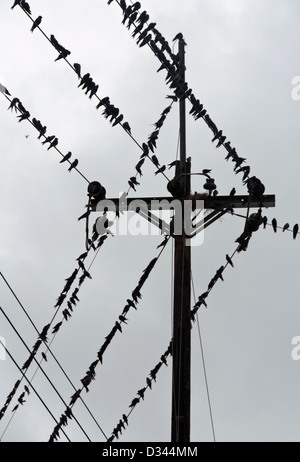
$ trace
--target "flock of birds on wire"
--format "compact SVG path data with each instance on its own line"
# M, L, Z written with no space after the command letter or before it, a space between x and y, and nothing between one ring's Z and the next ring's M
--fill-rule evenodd
M213 132L212 142L217 142L216 147L224 146L227 151L226 160L231 160L235 164L234 173L243 173L243 183L247 185L249 194L254 197L262 197L265 190L263 184L255 177L250 177L250 167L244 164L247 159L239 157L236 151L221 130L219 130L207 112L188 86L180 77L181 73L179 58L173 54L167 41L156 28L156 23L148 24L149 16L146 11L140 12L141 6L140 2L127 6L126 1L120 0L119 4L123 12L123 23L129 30L134 27L132 37L136 39L139 47L149 46L161 62L161 66L158 71L167 70L166 81L176 96L167 96L173 101L162 113L155 125L155 130L149 137L148 142L139 145L142 150L142 155L136 166L136 173L142 176L141 167L148 156L158 169L155 173L164 173L166 166L162 166L154 154L159 133L174 102L183 99L189 99L192 104L191 114L195 120L203 119ZM98 250L109 236L105 235L96 235L98 242L95 246L95 239L90 239L88 250L77 258L78 267L74 271L65 281L65 285L54 306L57 314L66 300L67 307L62 312L63 319L54 326L50 323L43 328L27 359L24 363L22 369L26 373L42 344L47 346L49 330L52 326L52 334L56 335L64 322L69 320L79 300L78 295L80 288L86 278L92 278L84 263L91 249ZM127 324L128 320L127 316L130 309L136 309L141 297L141 290L158 260L159 256L152 260L143 272L138 284L132 293L132 298L127 300L122 312L97 354L97 358L89 367L85 376L81 379L82 387L71 396L69 404L54 429L49 441L55 441L59 436L59 432L73 416L72 409L84 389L88 392L90 383L95 379L97 365L103 362L103 355L117 332L122 333L122 324ZM253 233L262 225L266 228L268 221L268 217L262 217L261 208L246 221L244 232L237 238L238 247L232 256L226 255L226 263L218 269L209 283L206 291L199 297L197 302L191 310L191 322L195 321L195 315L201 306L207 307L207 297L218 280L224 281L223 274L227 266L234 267L233 258L236 252L246 251ZM104 108L103 115L114 126L120 124L132 137L131 128L128 122L123 122L124 118L119 109L111 104L109 97L100 99L96 109ZM152 388L152 383L163 364L167 365L167 357L172 354L172 341L146 379L146 386L138 390L137 395L129 406L131 412L144 396L146 390ZM80 64L74 63L73 67L80 81L79 86L91 100L97 93L99 87L88 73L82 76ZM54 135L46 136L47 127L34 117L31 122L38 132L43 145L49 144L48 150L58 147L58 139ZM10 101L9 109L21 113L17 116L20 122L30 119L30 113L16 97ZM123 415L107 441L112 441L119 436L128 424L128 413ZM70 51L65 48L51 34L50 41L59 53L55 61L68 58ZM0 420L4 417L6 410L19 389L22 380L18 380L9 394L4 405L0 411ZM18 399L13 412L26 402L25 396L31 394L26 384ZM71 161L72 152L68 152L59 163L70 162L69 172L77 168L78 160ZM25 0L16 0L11 9L18 5L28 14L32 15L29 4ZM291 228L287 222L282 231L292 230L294 240L300 232L298 223ZM40 26L43 17L39 16L33 21L31 32ZM139 185L135 175L127 182L133 190ZM274 232L278 231L277 221L275 217L271 222ZM167 237L158 248L162 247L161 254L169 240ZM1 85L0 89L6 96L10 96L9 91ZM68 295L78 277L78 287ZM182 39L182 34L178 34L174 40ZM46 353L42 353L43 360L47 360ZM165 53L169 55L171 62L167 59ZM169 167L176 166L176 160ZM115 0L109 0L109 5ZM207 170L207 177L211 171ZM231 195L236 194L234 189Z

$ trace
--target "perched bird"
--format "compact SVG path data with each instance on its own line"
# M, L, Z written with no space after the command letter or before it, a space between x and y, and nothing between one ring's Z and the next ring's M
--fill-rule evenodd
M27 13L31 15L30 5L24 0L22 0L20 4L20 5Z
M46 143L50 143L55 139L55 135L51 136L46 137L46 138L42 143L42 145L45 145Z
M76 168L79 162L78 159L75 159L74 162L73 162L68 170L70 172L75 168Z
M69 151L63 158L60 162L61 163L62 163L70 159L72 155L71 151L70 153Z
M234 188L233 188L230 193L230 196L233 197L236 193L236 189Z
M131 128L128 122L124 122L123 125L124 130L130 133L131 135Z
M54 139L50 144L50 145L47 150L51 150L50 149L57 146L58 144L58 138L55 137Z
M73 63L75 64L73 65L76 72L79 78L81 79L81 65L77 63Z
M227 262L233 267L234 267L231 257L227 254L226 257Z
M0 85L0 91L5 94L9 96L11 96L9 92L6 87L1 84Z
M148 376L146 379L146 382L149 388L152 389L152 382L150 378Z
M275 217L272 221L272 226L275 233L277 232L277 221Z
M265 229L266 229L267 224L268 222L268 218L265 216L263 219L264 230Z
M132 401L132 402L129 407L133 408L140 402L140 398L134 398Z
M299 231L299 225L297 224L296 223L293 229L293 238L296 239Z
M286 223L283 228L283 232L289 229L290 226L289 223Z
M178 160L176 160L174 161L169 164L168 165L169 169L173 168L171 167L176 167L180 165L180 161Z
M202 171L203 175L205 175L209 176L209 174L210 174L212 170L210 169L203 169Z
M29 111L24 111L26 112L22 112L24 113L16 117L19 118L19 122L23 121L24 120L29 119L30 115Z
M23 1L21 0L15 0L13 6L10 8L12 9L16 8L14 7L21 4L20 3Z
M161 165L160 164L156 156L154 154L152 157L152 160L154 164L157 168Z
M163 166L156 171L155 174L156 175L160 174L158 173L162 173L166 170L166 166L165 165Z
M8 108L8 111L10 108L12 112L14 108L17 113L17 104L21 102L20 101L18 98L13 98Z
M34 21L32 26L31 31L32 32L41 24L42 20L42 16L38 16L36 20Z

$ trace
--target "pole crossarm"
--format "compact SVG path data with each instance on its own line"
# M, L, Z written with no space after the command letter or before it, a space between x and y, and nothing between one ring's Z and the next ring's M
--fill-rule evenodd
M131 198L127 198L126 202L122 201L120 203L120 198L112 198L99 201L93 200L91 204L91 212L103 212L106 210L121 213L125 211L136 211L136 208L141 208L141 205L145 205L148 211L153 210L169 210L176 199L170 196L165 196L161 197L153 197ZM229 206L235 209L248 208L249 195L237 195L232 197L228 196L215 196L217 197L208 196L201 200L204 200L204 209L215 209ZM258 208L260 207L267 208L275 207L275 195L265 195L258 199L251 197L250 202L250 208ZM185 200L194 200L196 206L196 200L200 199L203 196L196 194L190 198L185 198Z

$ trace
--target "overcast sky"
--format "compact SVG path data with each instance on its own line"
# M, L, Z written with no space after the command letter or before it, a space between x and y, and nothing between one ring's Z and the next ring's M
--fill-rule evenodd
M270 221L276 216L279 225L299 223L299 124L300 102L292 98L292 79L300 74L299 51L299 23L300 5L296 0L190 0L143 0L142 5L170 44L177 33L182 32L186 41L186 79L212 118L265 186L267 194L276 194L276 208L263 211ZM237 255L234 261L235 268L228 268L209 296L207 310L200 310L199 314L216 438L218 442L277 441L296 442L300 437L300 362L292 360L292 338L300 335L299 294L299 241L293 241L292 234L267 228L254 234L247 252ZM87 199L87 183L76 171L68 172L58 153L41 145L35 129L26 121L19 123L15 113L8 111L8 101L0 95L1 153L0 186L0 268L40 331L54 315L54 306L67 278L77 266L76 259L85 249L85 224L77 220L84 212ZM91 181L100 181L106 188L108 197L116 197L127 189L141 152L129 136L119 127L112 128L96 108L96 99L91 100L79 89L77 77L64 60L54 62L58 54L38 30L30 32L31 22L20 8L10 9L13 0L0 2L1 84L6 86L13 97L18 97L31 114L48 127L47 134L57 135L62 153L70 151L79 159L79 170ZM141 143L147 140L162 112L168 104L165 72L157 73L160 64L148 47L139 48L122 22L121 8L114 2L108 7L106 0L51 0L29 0L33 18L43 15L42 28L47 35L53 34L64 47L71 51L70 62L81 64L84 73L88 71L99 86L98 96L108 96L130 123L134 137ZM138 310L128 312L129 323L113 341L88 392L81 395L108 437L150 373L167 348L172 334L172 246L170 242L144 287ZM148 263L159 254L156 248L162 241L162 236L122 237L108 237L90 270L93 279L85 281L80 290L80 301L71 319L63 324L51 348L77 388L126 303ZM120 442L170 441L171 403L171 362L162 368L156 382L130 416L129 425ZM216 271L236 248L235 240L243 231L244 219L227 215L206 230L204 244L193 249L192 262L196 297L202 294ZM239 175L234 175L232 163L224 160L226 151L211 144L212 134L205 123L187 118L187 144L193 172L211 168L220 194L228 194L234 186L239 194L248 194ZM192 408L191 441L213 441L197 325L192 330ZM47 441L56 424L32 392L25 405L18 410L3 437L3 441ZM0 280L0 304L30 348L35 344L37 335L4 282ZM174 106L161 132L156 153L163 165L176 159L179 126L178 105ZM162 175L154 176L154 165L145 161L142 180L135 197L167 195L166 180ZM66 408L39 372L32 383L58 420ZM1 314L0 335L21 367L29 355ZM0 409L20 374L8 358L0 363ZM69 402L73 389L49 356L43 366L65 401ZM78 401L73 411L93 442L106 440ZM64 429L72 441L87 441L75 422ZM194 175L191 189L202 192L204 178ZM0 424L1 436L10 418L14 400ZM35 370L34 364L27 375L31 378Z

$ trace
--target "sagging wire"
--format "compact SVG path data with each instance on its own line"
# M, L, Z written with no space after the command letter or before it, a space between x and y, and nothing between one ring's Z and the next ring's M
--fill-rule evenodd
M31 387L35 394L41 402L42 404L48 412L55 422L57 422L56 418L55 417L52 413L51 411L44 401L34 387L30 383L25 374L20 367L6 346L1 340L1 337L0 339L0 343L2 347L22 375L22 379L23 377ZM63 434L64 434L68 441L69 442L71 442L70 438L67 435L64 430L63 428L62 430ZM14 386L18 388L19 385L18 380Z
M16 300L36 332L39 333L39 331L21 302L3 274L0 271L0 275ZM51 356L54 360L57 365L74 390L76 392L76 388L56 357L50 348L52 341L49 346L47 348L47 353L49 352ZM92 413L83 399L81 398L82 403L89 414L101 432L101 433L105 435L103 430L98 422ZM54 337L52 340L53 341Z
M77 390L70 398L70 402L58 425L55 427L53 432L50 437L49 442L55 442L59 436L60 424L63 425L63 422L81 395L84 388L88 393L90 384L96 378L96 368L100 363L103 364L103 356L117 332L123 333L122 325L126 325L128 321L127 315L131 308L137 310L137 305L142 297L141 290L162 254L170 238L165 241L157 257L151 260L151 261L145 269L135 289L133 290L131 299L127 299L126 304L109 334L105 338L105 340L97 354L97 359L93 362L92 362L87 371L85 376L81 379L82 387Z
M66 404L63 398L51 380L37 360L34 357L34 360L38 366L38 370L40 370L52 388L63 403L65 406ZM26 349L30 352L30 349L11 321L8 316L5 312L1 306L0 310L9 324L10 326L18 337ZM19 396L18 401L18 403L14 409L14 412L18 410L19 404L22 405L26 402L24 399L26 391L26 390ZM89 437L79 422L73 414L74 419L81 430L87 438L90 443L91 441ZM32 386L33 376L32 379L28 381L29 385ZM2 434L0 439L4 438L3 437L3 434ZM28 390L27 393L28 395Z

